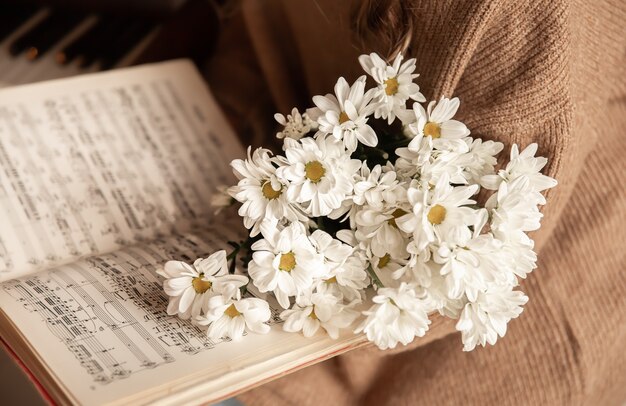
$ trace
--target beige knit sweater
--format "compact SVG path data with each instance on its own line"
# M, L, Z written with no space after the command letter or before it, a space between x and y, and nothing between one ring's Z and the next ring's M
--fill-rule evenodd
M510 144L538 142L541 155L549 157L548 174L558 179L559 187L549 191L542 230L534 235L540 260L538 268L522 284L530 300L520 318L511 321L507 335L494 346L464 353L453 322L436 316L427 336L406 347L385 353L370 347L331 359L251 391L239 397L247 405L320 404L620 404L626 400L626 212L626 170L626 4L623 0L427 0L415 3L419 16L411 56L417 58L418 82L427 98L458 96L463 104L459 116L477 136ZM311 95L328 93L339 75L351 80L360 74L356 56L377 48L363 49L353 43L348 21L349 2L334 0L249 0L244 3L243 15L231 19L209 71L210 83L246 140L258 144L271 139L271 117L275 111L288 112L292 106L309 107Z

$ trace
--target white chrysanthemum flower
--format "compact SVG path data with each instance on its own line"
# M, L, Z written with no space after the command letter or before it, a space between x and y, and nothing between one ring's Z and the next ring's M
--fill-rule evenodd
M307 218L286 196L287 185L275 176L277 161L271 156L271 152L267 149L259 148L252 153L249 147L248 152L248 159L244 160L240 159L233 160L231 164L239 181L237 185L230 188L229 192L231 196L242 204L238 212L243 219L244 226L250 230L251 236L256 236L259 232L260 222L267 218L292 221L302 221Z
M256 298L241 298L239 290L234 297L218 295L209 299L207 312L205 316L201 316L196 319L196 323L204 326L208 326L207 335L211 339L228 338L237 341L242 338L244 331L262 334L267 334L270 330L270 326L264 323L268 322L271 316L269 305L266 301Z
M426 288L430 287L430 282L432 273L431 264L431 253L430 249L419 249L413 239L407 244L407 251L409 255L409 259L405 261L404 265L393 271L392 278L396 280L415 283Z
M342 229L338 231L337 230L336 236L339 240L353 247L357 247L359 245L360 241L356 238L355 234L354 229Z
M420 91L419 86L412 81L420 75L412 73L416 70L416 59L412 58L402 63L403 56L400 52L394 60L392 65L387 64L380 56L375 53L368 55L360 55L359 61L364 70L378 83L376 97L380 103L375 112L375 118L381 117L387 119L390 125L393 121L398 113L406 109L406 102L410 99L423 103L426 99Z
M468 154L469 148L465 142L469 137L462 140L457 140L462 142L446 145L456 147L453 149L434 149L433 139L430 137L416 136L409 144L406 148L399 148L395 151L399 158L396 160L395 165L400 176L414 178L418 179L424 183L436 184L442 176L447 176L451 183L460 184L468 184L465 169L469 164L471 158Z
M225 250L220 250L204 259L197 259L192 266L182 261L167 261L162 270L157 270L158 274L166 278L163 284L164 292L171 297L166 312L171 315L177 314L182 318L194 317L200 315L210 297L222 293L228 285L244 286L249 279L241 275L229 275Z
M490 229L492 234L503 242L498 257L503 269L509 270L519 277L524 278L536 267L537 255L533 250L534 243L525 232L535 230L540 227L540 221L543 215L539 211L537 205L545 204L545 198L538 192L531 189L528 177L522 176L509 183L501 182L497 192L490 197L485 206L490 214Z
M467 298L453 299L449 298L448 293L448 288L445 276L441 275L439 271L440 265L433 262L431 262L432 273L427 288L425 289L426 295L426 299L433 309L438 311L443 316L454 319L458 319L467 301Z
M347 260L353 252L353 248L339 240L333 238L331 235L324 231L317 229L309 237L311 242L319 254L323 256L325 261L331 267L335 264L339 264Z
M476 202L469 198L478 192L478 185L454 187L448 183L448 179L444 176L437 183L431 192L425 188L415 183L409 188L407 194L409 202L413 208L412 212L396 219L397 226L402 230L413 235L418 250L424 249L429 243L454 238L456 233L463 232L470 225L475 224L477 211L466 206Z
M397 178L397 172L390 162L386 166L376 165L371 169L367 166L367 162L363 162L360 173L360 180L355 183L354 190L353 203L357 205L367 205L378 210L382 210L385 204L390 205L395 205L406 196L406 191L400 184Z
M478 345L484 346L488 343L492 345L497 341L498 336L503 337L506 332L508 322L521 314L523 305L529 300L521 291L513 290L512 286L503 285L503 286L494 285L478 295L476 300L466 304L455 329L462 332L462 338L464 346L464 351L471 351Z
M510 183L504 182L500 183L497 193L493 194L486 203L485 206L489 211L491 218L490 228L496 237L504 241L511 241L529 243L529 238L525 232L536 230L540 228L540 221L543 216L539 211L537 205L545 204L545 198L538 192L532 190L528 177L520 177Z
M298 140L312 131L317 129L317 122L311 119L307 113L300 114L297 108L293 108L290 115L289 113L286 117L279 113L274 115L275 120L285 128L276 134L277 138L281 139L286 138L290 138Z
M358 250L352 254L342 262L337 264L332 264L329 273L326 278L320 280L316 286L317 292L328 292L349 302L358 301L362 301L364 296L364 289L369 285L370 281L366 271L367 265L365 258Z
M362 324L356 329L357 333L364 331L369 341L373 342L381 349L395 348L398 343L405 345L411 342L414 338L423 336L428 329L429 322L428 317L429 307L425 301L418 297L414 286L403 283L397 289L389 288L381 288L377 291L377 295L371 300L375 303L371 308L363 313L366 317Z
M463 168L463 173L468 182L479 184L483 176L493 174L495 165L498 163L495 157L503 148L503 144L499 142L489 141L484 141L480 139L473 139L468 137L465 140L469 147L469 152L465 154L460 162Z
M428 313L436 311L447 317L458 319L457 329L461 331L465 350L494 342L505 333L509 320L519 315L528 298L514 288L537 266L533 240L526 234L539 228L542 215L538 207L547 203L541 192L556 185L557 181L541 173L548 160L538 156L536 143L521 151L513 144L508 165L496 173L496 155L504 148L502 143L471 138L469 129L454 117L460 105L459 98L443 99L421 106L424 97L415 83L416 59L405 60L400 53L390 65L375 53L359 57L360 64L377 84L368 91L364 75L351 84L339 77L332 94L313 97L314 107L301 114L295 107L290 114L273 116L285 128L276 135L283 140L284 155L273 156L268 149L248 150L247 158L231 163L239 183L213 198L211 204L220 209L236 200L242 204L238 211L251 236L243 246L247 247L260 232L263 238L252 244L248 272L254 286L248 286L257 295L272 294L283 309L284 330L311 336L322 328L334 339L358 317L355 306L367 300L366 288L373 287L377 293L355 333L362 332L382 349L393 348L399 343L406 345L428 330ZM249 283L248 277L228 274L226 253L221 251L190 265L172 260L158 273L167 278L163 285L170 299L167 311L206 326L209 337L240 339L246 330L266 333L271 312L266 301L242 297L242 286ZM403 141L393 137L376 149L379 140L369 116L393 122L399 117L400 123L389 131L402 131ZM481 209L473 198L482 186L495 191ZM404 146L390 152L391 145Z
M383 286L398 286L397 276L407 264L406 243L401 249L406 253L401 257L395 257L388 253L387 253L382 256L374 256L371 251L367 251L368 260L371 267L371 270L381 282Z
M464 158L466 154L462 152L452 151L444 151L440 150L432 152L431 159L422 166L419 171L419 178L422 183L436 184L443 176L448 178L450 183L457 184L468 184L464 171Z
M434 149L456 150L468 148L462 139L470 134L469 130L462 122L452 119L457 112L460 102L458 98L447 99L443 97L439 102L431 101L426 110L418 103L414 103L413 110L415 121L407 126L414 137L411 143L421 143L421 137L431 137Z
M371 246L371 239L366 238L357 231L344 229L337 232L337 238L355 247L355 256L359 256L359 261L355 262L354 266L363 269L370 267L374 273L383 283L383 285L397 285L396 281L392 279L395 272L406 263L405 258L408 255L406 250L408 238L401 240L403 241L389 244L389 249L384 248L380 249L381 243L379 246L378 256L373 253ZM394 217L387 217L387 221L393 221ZM387 252L392 251L395 255ZM375 285L377 281L373 281ZM368 282L371 279L367 278Z
M503 242L502 247L499 253L499 260L505 268L520 278L525 279L528 273L532 272L536 268L537 256L533 249L534 247L534 241L528 238L528 241L516 241L510 240Z
M329 234L321 230L315 230L309 238L319 254L324 257L324 274L320 276L315 285L317 292L322 292L331 293L340 298L344 298L349 301L362 300L362 290L367 286L369 281L365 270L366 266L362 256L355 248L337 239L333 239Z
M381 211L372 209L367 206L356 212L355 219L356 228L355 233L356 238L367 246L373 255L379 258L389 256L394 259L399 259L407 257L406 247L410 236L410 234L399 228L396 222L398 218L405 216L410 210L409 206L403 205L400 207L388 207Z
M264 238L254 243L251 248L254 252L248 267L249 274L255 286L262 292L273 292L281 306L286 309L290 306L289 297L297 295L311 287L314 277L318 277L326 273L322 255L318 254L315 248L311 243L302 224L298 223L293 223L279 231L276 227L276 221L266 221L260 226Z
M482 186L491 190L497 190L499 186L503 181L509 183L523 176L528 178L531 190L538 192L557 186L557 181L550 177L540 173L547 163L546 157L534 157L537 151L538 145L534 143L529 145L520 153L517 144L512 145L510 160L505 169L499 171L497 175L486 175L482 177L481 182Z
M287 194L289 201L301 203L308 214L314 217L324 216L341 207L343 202L353 191L355 177L361 165L360 160L352 159L341 142L329 137L320 137L315 140L311 138L304 138L299 141L285 140L286 148L285 152L286 158L285 165L277 170L277 175L289 183Z
M434 253L433 260L442 266L439 272L445 277L448 298L459 299L465 294L470 301L476 300L478 293L485 289L488 283L500 278L505 279L509 282L513 281L513 274L500 267L498 252L502 245L500 241L495 239L489 234L484 234L468 240L461 245L446 243L441 244Z
M442 265L438 272L446 278L447 296L451 299L461 299L465 294L470 301L476 300L477 294L485 289L489 283L516 283L515 275L500 262L500 252L502 248L502 242L496 239L490 234L480 234L487 222L488 218L486 209L479 209L476 215L476 223L472 224L473 232L466 228L455 234L456 241L442 241L433 251L433 261Z
M416 142L411 141L407 147L396 149L395 153L399 156L394 165L399 174L400 175L409 178L415 177L417 175L422 176L420 174L422 167L430 162L432 158L433 150L432 139L427 137L422 137L420 136Z
M367 206L376 210L382 211L389 206L398 206L402 201L406 203L406 189L404 185L405 181L401 181L403 174L400 174L391 162L387 162L384 166L376 165L370 169L366 161L362 161L361 168L356 178L354 188L353 195L344 201L342 207L329 214L330 219L337 219L347 213L346 218L350 218L350 226L355 228L355 217L361 206Z
M328 94L324 96L314 96L313 101L318 108L310 112L316 117L319 124L319 131L324 134L331 134L336 140L342 140L348 150L352 152L356 150L358 142L368 146L376 146L378 142L377 136L373 129L367 124L368 116L372 114L376 108L376 104L371 103L376 89L365 92L365 76L361 76L351 87L342 76L335 85L335 95Z
M297 332L302 331L305 337L311 337L322 327L332 339L338 339L340 329L348 328L360 314L344 304L339 298L332 294L317 292L308 297L302 296L298 298L298 303L293 306L293 308L283 311L280 316L286 322L282 325L284 330L290 332Z

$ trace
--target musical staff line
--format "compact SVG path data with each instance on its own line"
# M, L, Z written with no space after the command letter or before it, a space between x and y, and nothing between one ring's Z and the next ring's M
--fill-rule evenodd
M2 289L19 302L27 311L36 313L91 377L93 382L105 385L119 379L123 379L143 370L157 368L161 365L174 362L183 354L190 355L215 348L223 341L209 339L204 331L187 321L168 315L166 311L168 299L160 287L161 282L155 271L167 259L203 255L214 250L204 240L194 236L179 235L158 240L152 243L133 247L113 253L97 256L28 278L10 281L2 285Z

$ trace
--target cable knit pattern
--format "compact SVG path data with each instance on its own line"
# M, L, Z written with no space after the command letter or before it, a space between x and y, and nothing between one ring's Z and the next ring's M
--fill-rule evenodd
M626 401L626 184L622 178L626 171L626 5L623 1L541 0L435 0L414 2L419 14L410 57L417 57L418 82L427 97L458 96L462 102L461 118L478 137L525 145L537 141L540 155L549 157L548 174L559 179L559 187L549 191L543 226L534 236L540 255L539 267L522 284L530 299L521 317L511 322L506 337L490 347L463 354L460 338L454 331L454 323L437 317L426 337L396 351L382 352L370 347L354 351L300 371L243 394L240 399L248 406L286 404L310 405L331 404L391 405L414 404L619 404ZM265 105L268 120L276 110L284 112L315 94L328 93L338 75L353 79L360 74L355 57L377 48L363 49L350 40L347 2L330 1L250 0L244 3L244 15L266 88L274 103ZM289 60L290 71L298 71L298 77L272 73L271 64L281 65L281 59ZM282 24L259 23L276 9ZM275 29L271 35L256 35L254 26ZM287 82L294 85L287 96L281 90ZM289 34L289 42L276 41ZM241 82L242 98L247 85Z

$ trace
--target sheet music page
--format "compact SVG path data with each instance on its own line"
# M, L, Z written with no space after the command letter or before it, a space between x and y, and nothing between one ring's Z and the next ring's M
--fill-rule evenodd
M245 366L257 365L258 360L272 358L277 354L288 354L315 343L328 345L329 338L322 334L309 338L283 331L277 323L279 311L273 309L272 330L268 335L248 334L239 342L211 340L191 323L166 314L167 298L161 288L162 279L154 271L167 260L175 258L189 261L215 251L219 247L225 248L225 241L239 237L232 234L242 231L233 224L208 230L200 236L194 235L176 236L85 259L53 269L0 284L0 306L47 364L80 403L85 405L129 401L129 397L140 403L158 399L173 392L173 388L192 383L197 387L210 382L206 375L208 369L212 378L224 377ZM152 395L141 392L146 390L153 390Z
M138 241L148 240L161 233L169 233L174 226L181 229L210 215L210 198L218 185L232 183L229 161L244 153L199 74L190 61L180 60L0 90L0 282L87 256L111 251Z

